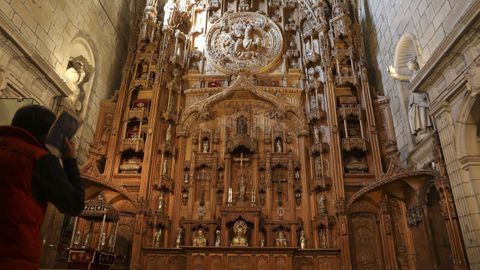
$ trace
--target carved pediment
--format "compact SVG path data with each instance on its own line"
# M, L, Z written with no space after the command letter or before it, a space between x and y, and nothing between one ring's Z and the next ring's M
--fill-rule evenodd
M248 149L252 153L253 153L257 152L258 146L258 141L255 139L245 134L242 134L234 136L227 141L226 146L226 152L229 153L233 152L236 149L242 146Z
M200 100L192 105L184 111L180 119L180 125L187 125L187 123L198 119L207 119L212 117L212 112L215 107L222 102L231 101L243 101L250 104L254 101L265 104L265 108L270 107L270 110L274 108L279 112L282 117L287 116L288 112L292 113L302 128L306 129L307 124L305 114L299 107L292 104L286 100L274 94L270 93L272 91L265 91L264 87L254 85L252 76L246 73L241 73L231 85L222 91ZM231 107L232 104L227 104Z

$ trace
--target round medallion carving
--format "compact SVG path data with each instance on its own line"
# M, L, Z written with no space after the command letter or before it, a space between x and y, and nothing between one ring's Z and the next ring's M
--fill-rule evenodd
M266 71L272 67L281 56L283 42L282 33L279 27L270 19L260 14L251 12L239 12L235 13L226 14L221 20L211 27L206 37L206 55L211 64L221 71L227 74L232 74L237 73L242 70L247 70L253 73L260 73Z

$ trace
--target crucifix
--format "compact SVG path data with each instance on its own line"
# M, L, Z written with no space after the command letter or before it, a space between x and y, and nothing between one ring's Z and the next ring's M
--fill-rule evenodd
M272 180L273 183L277 183L278 185L277 194L278 202L278 206L282 206L283 204L283 194L284 192L282 188L282 183L286 183L287 182L286 178L276 178L278 179Z
M244 158L244 154L242 152L240 155L240 158L234 158L234 161L240 162L241 173L243 174L243 166L244 164L242 163L250 161L249 160L249 158Z
M234 158L234 161L239 161L240 163L240 174L239 189L239 193L238 197L239 201L244 201L245 197L246 183L246 178L244 172L243 163L249 161L249 159L243 157L243 153L241 153L240 156L240 158Z

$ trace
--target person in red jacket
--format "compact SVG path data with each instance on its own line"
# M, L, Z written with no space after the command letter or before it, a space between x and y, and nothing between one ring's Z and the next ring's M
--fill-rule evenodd
M0 126L0 206L2 210L0 214L0 269L31 270L38 269L41 255L41 242L40 229L45 213L47 202L53 203L60 212L73 216L79 215L84 207L84 184L79 172L74 144L65 138L65 150L62 157L62 165L58 158L48 152L44 145L45 138L51 126L56 119L55 114L46 108L38 105L30 105L17 110L10 126Z

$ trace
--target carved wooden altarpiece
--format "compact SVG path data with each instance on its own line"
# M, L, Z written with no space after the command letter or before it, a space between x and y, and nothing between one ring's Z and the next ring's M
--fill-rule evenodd
M102 103L98 126L88 162L81 171L89 183L88 194L93 196L100 190L120 213L120 223L130 224L130 230L119 229L119 237L131 244L130 269L429 269L429 265L450 265L456 269L467 269L448 182L445 175L431 169L416 171L405 168L398 161L388 100L374 95L369 89L358 20L352 9L356 6L345 0L257 0L235 0L167 1L162 8L159 1L148 0L137 35L132 41L118 96ZM447 236L450 246L440 250L427 247ZM436 236L424 218L425 212L435 228ZM449 211L433 211L439 203Z

